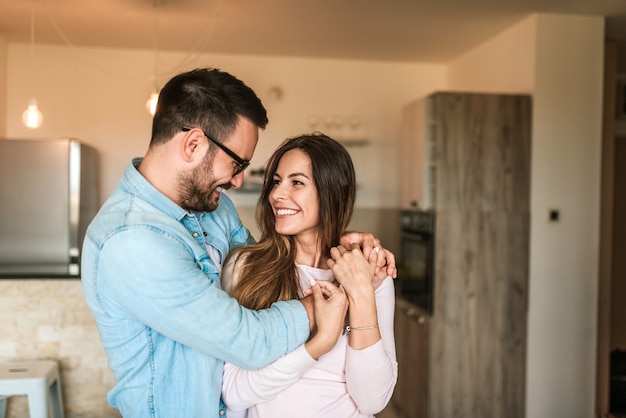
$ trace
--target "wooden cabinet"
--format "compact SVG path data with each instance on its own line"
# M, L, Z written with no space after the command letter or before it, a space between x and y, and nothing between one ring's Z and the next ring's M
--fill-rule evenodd
M434 207L436 196L436 128L433 117L432 100L422 99L414 102L406 106L403 111L403 125L401 147L401 177L402 181L401 192L401 208L406 209L414 209L429 210Z
M428 418L428 381L429 375L428 371L429 359L429 315L404 299L398 298L396 302L395 323L396 353L399 366L398 379L392 400L396 414L400 418Z
M530 134L531 101L529 96L517 95L451 93L436 93L405 108L403 181L407 180L402 196L403 206L428 208L429 196L436 215L435 238L434 310L426 331L429 349L428 364L428 417L496 418L505 416L511 418L524 417L530 209ZM416 400L422 396L420 382L415 388L400 380L400 400L408 406L412 395ZM414 367L409 354L399 358L400 375ZM399 332L419 332L402 323L408 320L398 311ZM425 153L430 143L432 158L418 153ZM402 335L399 339L405 347L408 336ZM417 161L416 166L409 170L410 161ZM434 182L429 191L426 180ZM412 135L417 144L410 144ZM436 168L427 176L429 168Z
M406 106L403 110L403 121L402 130L400 163L401 171L400 175L401 181L401 208L406 209L415 209L422 206L424 160L425 120L426 116L425 111L425 100L418 100Z

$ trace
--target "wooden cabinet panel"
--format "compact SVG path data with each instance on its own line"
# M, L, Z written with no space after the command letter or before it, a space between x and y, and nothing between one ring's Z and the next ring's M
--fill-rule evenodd
M528 238L529 216L523 213L511 214L500 212L483 213L475 212L438 213L437 252L445 255L436 259L437 280L435 309L431 323L430 341L431 347L431 417L448 417L457 416L481 418L524 417L528 256Z
M421 396L421 374L414 387L400 379L398 398L406 410L431 417L498 418L523 418L525 413L525 383L529 246L531 101L530 96L444 92L429 96L419 105L413 104L405 121L414 125L406 130L406 142L412 137L422 145L412 150L426 152L429 139L436 145L433 162L436 169L435 205L436 219L435 236L434 311L428 322L427 332L411 328L400 310L397 314L399 325L397 336L404 346L419 346L412 335L420 335L419 342L428 339L428 354L415 359L406 353L399 356L400 374L416 373L416 361L428 358L428 401L418 405L429 408L427 412L414 410L417 406L411 401ZM406 196L418 196L423 202L426 192L423 181L427 166L422 165L410 180ZM423 118L413 115L419 111L424 112ZM425 161L420 155L409 158Z
M440 192L435 206L437 210L518 210L528 207L530 168L530 120L531 102L529 96L480 94L440 93L428 98L434 102L436 131L438 180L437 188Z
M484 98L487 116L482 148L483 152L481 164L482 168L481 207L482 211L501 210L509 212L528 211L530 195L530 161L531 101L529 96L499 95L499 96Z
M392 400L399 418L428 418L428 411L429 347L429 317L425 312L403 299L396 299L395 327L396 345L398 367L398 380Z
M436 128L437 170L437 200L435 206L435 210L457 210L463 208L479 207L481 196L481 180L482 130L483 119L479 116L480 110L473 107L481 104L470 101L464 94L442 93L428 98L433 101L434 114L433 118ZM474 116L468 117L467 113L469 109L473 109Z

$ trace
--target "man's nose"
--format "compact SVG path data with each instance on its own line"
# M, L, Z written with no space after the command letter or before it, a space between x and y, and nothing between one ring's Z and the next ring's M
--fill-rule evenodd
M233 187L236 188L236 189L241 187L243 183L244 179L244 172L240 172L242 173L239 173L233 177L232 178L230 182Z

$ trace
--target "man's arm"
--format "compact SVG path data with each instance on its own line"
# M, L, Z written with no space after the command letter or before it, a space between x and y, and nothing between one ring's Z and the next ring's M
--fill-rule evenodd
M308 317L309 321L309 331L312 332L314 328L315 323L314 306L314 300L313 295L309 295L304 298L299 300L300 301L304 307Z
M246 260L246 254L244 253L228 259L222 269L221 278L222 289L231 295L239 279L239 270L241 266ZM309 333L313 330L315 324L314 303L314 299L312 295L311 295L299 300L302 304L306 312L309 322Z
M309 315L298 301L278 302L268 309L260 311L252 311L242 307L222 290L217 280L209 278L198 266L183 242L153 227L119 232L108 238L100 253L98 289L104 309L120 312L139 323L143 323L169 338L219 359L225 360L250 368L263 367L308 339L310 324Z

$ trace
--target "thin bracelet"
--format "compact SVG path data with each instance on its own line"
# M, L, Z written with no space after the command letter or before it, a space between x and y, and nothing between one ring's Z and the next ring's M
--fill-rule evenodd
M375 329L379 327L379 326L380 325L376 324L372 326L360 327L351 327L350 325L346 325L344 329L344 334L345 334L349 335L351 331L357 330L355 331L366 330Z

